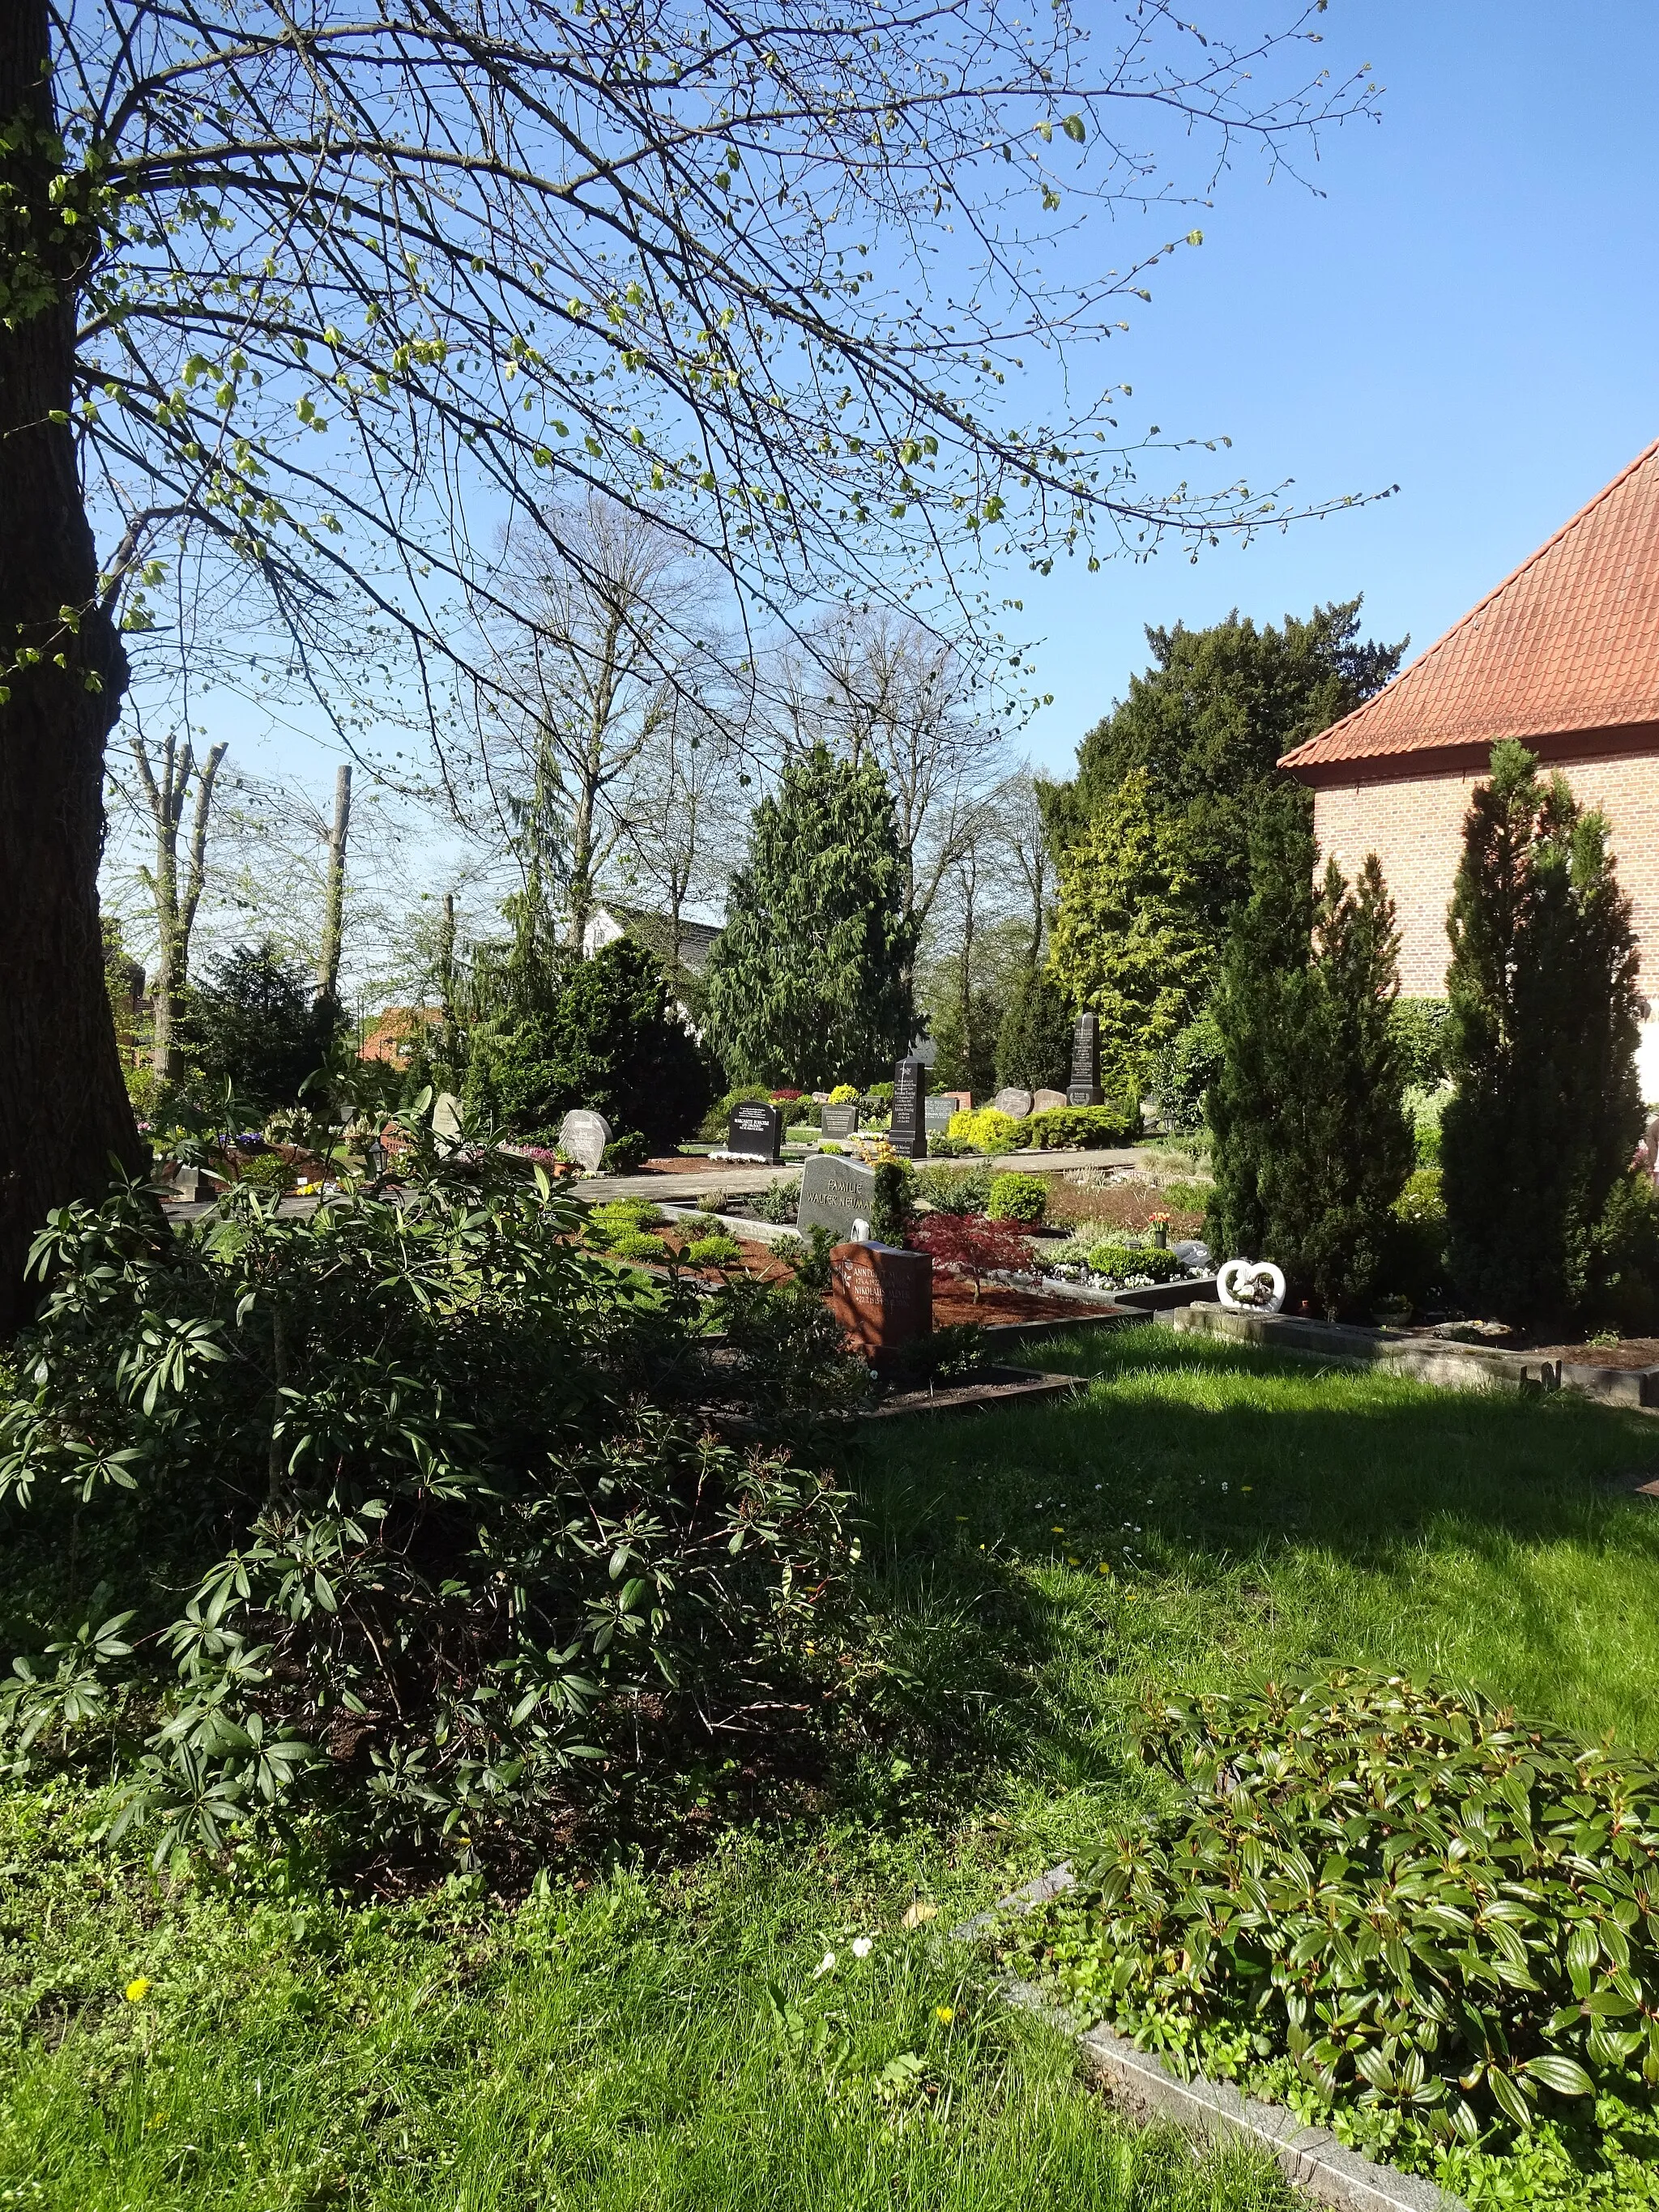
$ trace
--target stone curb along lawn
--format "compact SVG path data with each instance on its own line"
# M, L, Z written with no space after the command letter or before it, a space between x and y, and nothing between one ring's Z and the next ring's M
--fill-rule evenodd
M1158 2058L1103 2026L1085 2029L1038 1984L1008 1982L1001 1986L1003 1997L1074 2040L1117 2106L1137 2117L1164 2118L1204 2139L1243 2144L1271 2153L1293 2186L1336 2212L1468 2212L1464 2203L1422 2177L1405 2173L1346 2148L1328 2129L1303 2123L1290 2111L1249 2098L1231 2083L1181 2078ZM992 1931L1009 1909L1030 1911L1073 1886L1074 1875L1064 1863L950 1932L956 1940L977 1942Z
M1287 1315L1231 1310L1217 1304L1193 1304L1164 1316L1176 1330L1206 1334L1340 1364L1381 1366L1431 1385L1449 1389L1565 1389L1626 1410L1659 1411L1659 1370L1604 1367L1541 1358L1535 1355L1451 1341L1405 1337L1389 1331L1321 1322Z

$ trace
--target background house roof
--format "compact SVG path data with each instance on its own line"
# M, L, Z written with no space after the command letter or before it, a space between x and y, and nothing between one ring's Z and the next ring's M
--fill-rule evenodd
M1659 722L1659 441L1655 442L1528 560L1374 698L1283 757L1279 765L1293 770L1329 763L1620 727Z

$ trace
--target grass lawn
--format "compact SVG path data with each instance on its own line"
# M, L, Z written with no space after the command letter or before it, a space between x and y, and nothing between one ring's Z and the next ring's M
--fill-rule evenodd
M512 1911L470 1894L467 1882L409 1903L347 1907L251 1864L173 1885L99 1856L87 1798L8 1784L0 1825L0 2205L276 2212L277 2208L1163 2208L1231 2212L1294 2203L1273 2172L1245 2160L1196 2166L1177 2138L1119 2125L1078 2084L1068 2051L993 2002L981 1968L939 1930L1152 1797L1156 1783L1133 1759L1130 1722L1143 1683L1219 1684L1246 1672L1338 1658L1462 1674L1569 1724L1659 1748L1659 1507L1619 1494L1614 1480L1659 1460L1659 1425L1575 1401L1450 1396L1386 1378L1320 1370L1151 1328L1045 1349L1045 1363L1091 1375L1086 1397L986 1416L872 1425L851 1458L866 1510L861 1651L875 1713L875 1744L842 1801L782 1827L741 1830L693 1863L566 1877ZM918 1897L939 1913L908 1934L897 1923Z

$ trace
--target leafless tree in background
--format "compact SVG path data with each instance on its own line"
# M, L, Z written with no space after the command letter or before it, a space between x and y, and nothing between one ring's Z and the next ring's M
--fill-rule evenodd
M629 836L629 796L659 748L689 748L697 710L688 688L692 661L702 657L694 626L711 592L676 537L618 503L592 493L579 511L544 518L546 529L520 529L509 536L482 611L491 644L475 695L484 770L496 823L520 853L532 896L543 896L547 878L556 878L569 945L582 945L600 878ZM510 623L494 613L496 600L512 604Z
M228 746L216 743L198 763L191 737L169 731L154 760L142 731L133 730L131 746L153 835L154 865L139 866L137 873L153 908L157 946L153 985L152 1062L156 1074L169 1079L177 1073L176 1017L179 997L187 980L191 941L205 883L208 836L216 781ZM193 796L191 828L181 867L179 847L180 832Z

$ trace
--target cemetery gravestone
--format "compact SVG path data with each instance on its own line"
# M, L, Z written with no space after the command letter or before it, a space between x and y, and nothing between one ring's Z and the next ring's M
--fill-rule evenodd
M1026 1118L1032 1110L1032 1093L1028 1090L1009 1087L999 1091L992 1103L993 1109L1018 1120Z
M839 1245L830 1255L830 1311L848 1337L878 1366L905 1346L932 1334L932 1262L930 1255L861 1243Z
M823 1153L813 1153L804 1162L796 1227L803 1236L812 1227L826 1227L838 1240L850 1237L854 1222L871 1218L875 1205L876 1176L874 1169L860 1162Z
M729 1117L726 1150L732 1154L775 1164L780 1160L781 1143L781 1117L776 1107L759 1102L749 1102L738 1104Z
M611 1126L603 1115L591 1109L574 1109L565 1115L558 1133L558 1149L589 1173L596 1173L602 1164L604 1154L613 1136Z
M965 1090L943 1091L935 1095L951 1105L953 1110L971 1111L973 1107L972 1093Z
M432 1119L433 1133L441 1149L453 1151L459 1143L462 1127L462 1113L460 1101L455 1094L443 1091L439 1093L433 1108Z
M1038 1114L1064 1109L1068 1103L1067 1094L1053 1089L1041 1089L1034 1092L1032 1111Z
M954 1097L949 1095L933 1095L925 1100L925 1127L929 1136L945 1134L952 1114L957 1109Z
M1079 1016L1074 1026L1072 1063L1066 1102L1073 1107L1099 1106L1105 1102L1100 1081L1100 1050L1098 1016L1087 1012Z
M855 1133L859 1126L859 1103L855 1101L836 1103L825 1103L821 1109L820 1126L822 1137L842 1142Z
M915 1159L926 1158L927 1148L924 1105L926 1065L913 1057L896 1062L889 1143L901 1157Z

